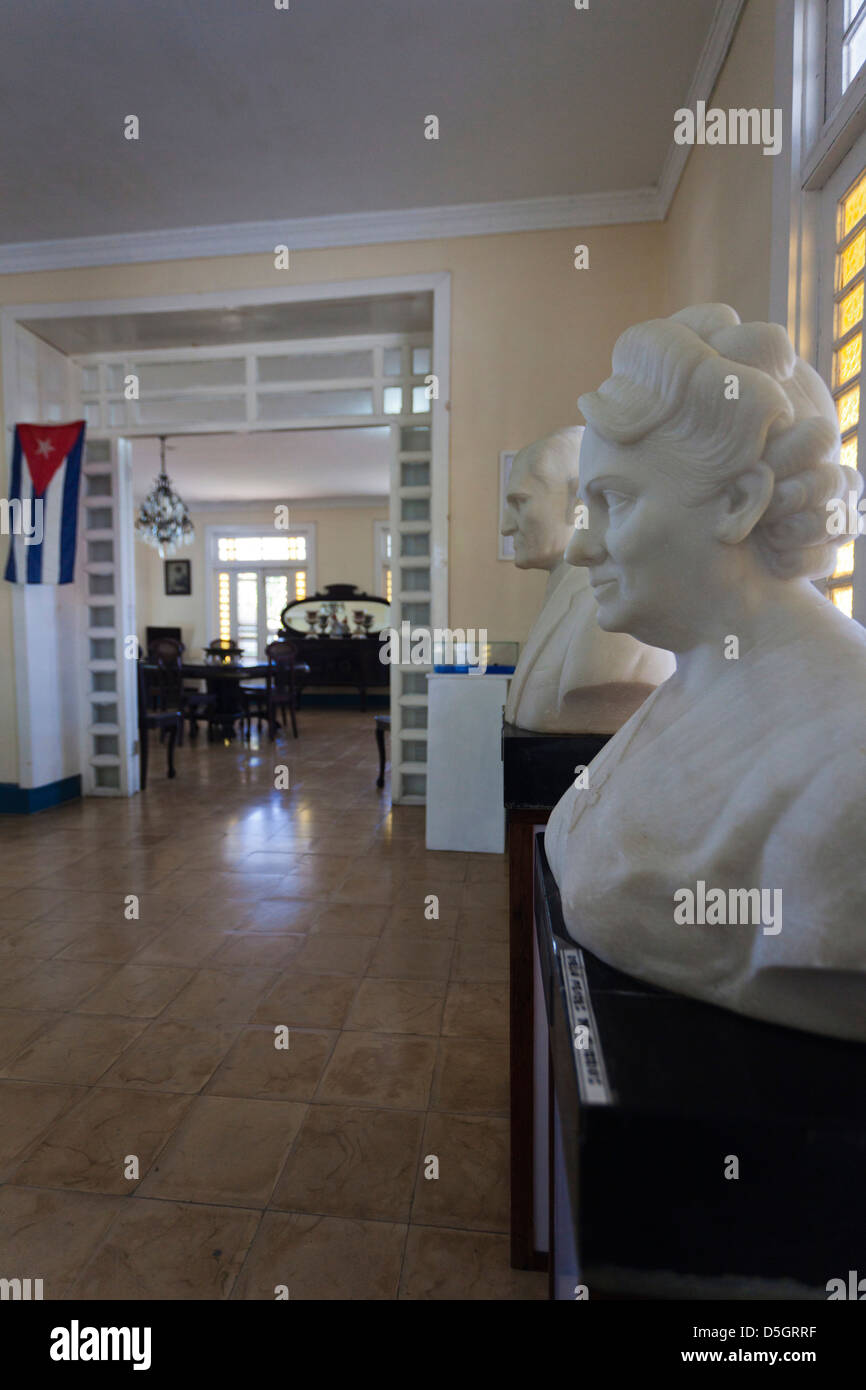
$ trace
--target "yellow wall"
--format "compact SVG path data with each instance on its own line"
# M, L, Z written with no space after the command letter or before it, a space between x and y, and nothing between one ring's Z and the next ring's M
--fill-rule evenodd
M525 639L543 592L545 576L515 572L510 563L498 561L498 462L500 450L515 449L557 427L577 422L576 397L606 375L614 339L630 322L661 312L663 300L663 226L651 224L492 236L293 253L290 272L275 272L272 257L264 255L0 276L0 303L80 301L227 290L446 271L452 274L450 524L450 619L452 626L487 628L491 639ZM0 594L0 651L11 645L9 594ZM578 242L590 246L590 269L574 270L573 249Z
M735 308L743 320L768 319L770 300L771 212L773 174L776 156L765 156L760 146L704 146L693 147L666 221L666 313L672 313L688 305L701 302L725 302ZM742 14L729 55L707 106L726 108L774 107L775 0L749 0Z
M176 554L191 561L191 596L165 596L163 562L152 548L136 541L136 599L138 635L143 644L147 625L181 626L183 643L194 656L200 656L200 649L219 634L206 626L206 586L209 581L205 543L207 526L261 526L263 533L273 534L274 508L234 510L230 506L223 510L192 511L196 541ZM316 524L316 582L319 588L332 583L351 583L367 593L378 593L374 571L374 521L387 521L387 506L308 509L291 505L292 525Z

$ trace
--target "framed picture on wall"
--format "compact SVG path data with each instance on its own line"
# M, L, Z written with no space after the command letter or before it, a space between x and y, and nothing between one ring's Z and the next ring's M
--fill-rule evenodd
M165 594L169 596L191 596L191 561L186 559L169 559L164 561L164 574Z
M505 451L500 453L499 460L499 525L504 511L508 483L513 462L517 451ZM503 536L500 531L498 539L498 560L514 560L514 546L512 538Z

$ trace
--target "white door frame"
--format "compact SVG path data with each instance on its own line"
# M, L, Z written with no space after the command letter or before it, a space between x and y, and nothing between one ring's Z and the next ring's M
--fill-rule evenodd
M433 293L432 371L438 382L438 394L431 402L432 451L431 460L430 626L448 627L448 533L450 374L450 271L410 275L321 282L283 287L47 303L38 301L4 306L0 311L0 362L3 379L3 407L8 449L17 414L18 382L15 334L17 325L31 319L54 319L202 309L233 309L271 304L305 302L411 293ZM19 763L19 783L22 753L30 747L28 663L23 659L27 649L27 627L19 617L21 605L12 605L15 649ZM129 433L117 430L118 438Z

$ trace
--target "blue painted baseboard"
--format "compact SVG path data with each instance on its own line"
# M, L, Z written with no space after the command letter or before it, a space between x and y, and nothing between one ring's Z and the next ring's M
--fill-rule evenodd
M25 788L9 783L0 783L0 814L31 814L81 796L81 775L76 775L34 788Z

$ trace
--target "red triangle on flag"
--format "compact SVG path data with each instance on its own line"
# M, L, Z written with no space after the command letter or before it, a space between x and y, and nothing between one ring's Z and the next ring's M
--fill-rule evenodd
M55 474L63 463L76 442L85 421L80 420L71 423L60 425L17 424L17 430L23 452L34 486L35 496L42 497Z

